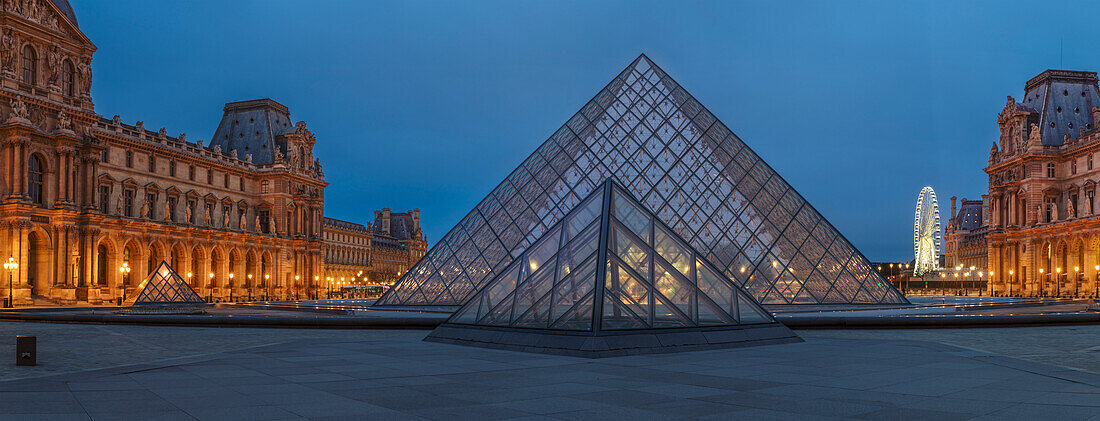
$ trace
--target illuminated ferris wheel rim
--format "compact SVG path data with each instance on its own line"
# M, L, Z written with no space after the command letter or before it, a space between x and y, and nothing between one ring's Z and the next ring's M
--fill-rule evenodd
M934 190L929 186L925 186L921 191L918 197L914 218L914 274L919 275L936 270L938 266L938 256L941 239L938 209L938 203Z

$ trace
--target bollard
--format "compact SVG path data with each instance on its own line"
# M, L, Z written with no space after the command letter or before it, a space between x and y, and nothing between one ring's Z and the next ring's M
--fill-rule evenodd
M36 336L22 335L18 335L16 338L16 366L36 366Z

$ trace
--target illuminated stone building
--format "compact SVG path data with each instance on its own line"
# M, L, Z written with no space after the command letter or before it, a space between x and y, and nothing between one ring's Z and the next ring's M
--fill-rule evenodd
M284 297L292 294L294 280L298 277L306 290L318 287L311 281L324 276L322 226L325 186L322 168L311 152L316 139L303 122L292 122L288 108L270 99L226 103L223 117L211 141L187 140L182 133L171 137L165 129L146 130L141 121L130 123L96 114L90 92L94 45L82 32L67 0L7 0L0 2L0 165L0 256L18 262L12 285L16 305L24 305L39 297L61 304L110 302L128 293L163 260L168 261L205 299L226 300L247 297Z
M1095 203L1096 183L1100 176L1100 170L1095 163L1100 152L1100 133L1096 129L1100 116L1100 89L1095 72L1055 70L1047 70L1027 82L1023 99L1019 101L1011 97L999 115L1000 139L993 144L985 171L988 176L988 269L994 273L990 287L992 293L1030 296L1051 295L1097 295L1098 242L1100 238L1100 210Z
M366 225L325 217L323 223L325 243L325 259L326 280L332 288L347 285L392 285L396 279L423 256L427 247L426 239L419 226L419 208L403 213L394 213L388 208L375 212L375 221Z
M973 271L984 272L988 263L988 251L986 239L988 228L984 220L984 202L980 200L969 200L963 198L960 206L956 208L957 197L951 197L951 215L945 231L944 264L945 269L961 268Z

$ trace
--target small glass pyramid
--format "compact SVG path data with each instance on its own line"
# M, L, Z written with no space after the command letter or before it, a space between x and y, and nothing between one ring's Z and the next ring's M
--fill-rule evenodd
M143 280L139 287L141 292L127 301L129 305L153 305L176 304L205 304L202 299L172 268L167 262L163 261L147 280Z
M574 340L560 340L543 347L526 343L527 350L593 356L642 350L665 351L796 338L748 295L614 181L609 179L594 191L483 288L427 339L444 342L506 347L517 332L528 332L527 342L538 339L540 335L569 334ZM696 342L660 345L662 335L676 334L681 342L685 331L694 331ZM497 340L482 340L486 333L468 330L483 328L513 333ZM709 341L705 332L732 331L752 331L759 336L735 336L711 334ZM588 350L579 338L613 336L614 341L596 340Z
M713 264L715 269L765 305L835 304L904 304L908 302L842 234L746 144L658 66L643 55L638 57L508 176L435 245L375 304L379 306L460 306L489 281L509 269L507 264L530 248L559 219L602 183L612 178L642 202L673 233Z

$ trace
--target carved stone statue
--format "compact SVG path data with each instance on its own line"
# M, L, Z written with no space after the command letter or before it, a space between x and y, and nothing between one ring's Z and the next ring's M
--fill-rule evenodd
M62 63L62 56L57 47L58 46L50 46L46 51L47 75L47 85L59 91L59 82Z
M150 205L148 201L143 201L139 211L139 213L138 217L141 218L145 218L149 212L149 207Z
M71 128L72 126L71 119L65 112L62 108L57 115L57 132L61 133L65 133L72 134L73 132Z
M6 28L3 32L3 38L0 42L0 55L0 67L5 75L14 76L15 72L15 68L16 42L17 44L16 36L10 28Z
M196 141L196 144L199 149L203 149L203 140L200 139Z
M222 154L222 149L220 145L215 145L213 150L215 154L221 156Z
M273 216L269 216L268 221L268 232L270 233L274 233L276 228L275 223Z
M120 196L116 201L116 215L121 216L123 215L123 198Z
M25 123L30 123L28 118L29 114L26 105L20 100L16 98L11 100L10 104L11 108L11 112L7 120L10 123L16 122Z
M255 218L254 223L254 228L257 233L262 232L260 224L261 220L258 214Z
M230 216L229 212L228 207L224 207L223 209L222 222L222 228L228 228L229 226L230 220Z
M245 157L245 162L250 163L252 163L252 154L246 154Z
M79 75L80 93L86 96L90 94L90 89L92 82L92 72L90 62L86 60L82 60L77 65L77 71Z
M178 136L178 141L181 143L185 143L186 141L186 133L182 133L182 131Z
M244 216L244 214L241 214L239 218L238 225L238 229L242 231L246 230L246 220Z
M1073 202L1072 197L1067 197L1066 202L1067 213L1066 218L1068 219L1076 215L1076 204Z
M282 148L278 146L275 147L274 156L274 161L278 163L279 162L283 161L284 157L284 155L282 151Z
M230 151L230 155L232 159L236 160L240 158L238 158L238 153L236 149L231 149Z
M163 206L163 208L162 219L166 221L170 221L172 216L170 211L170 207L168 201L169 200L165 200Z
M191 207L188 205L184 207L184 217L185 223L190 224L193 222L192 215L193 217Z
M1051 221L1048 222L1054 222L1059 220L1059 216L1058 211L1056 204L1057 203L1050 203L1049 205L1051 209Z
M1034 146L1041 147L1042 143L1041 136L1039 128L1036 124L1032 123L1030 132L1028 140L1028 146L1030 147Z
M204 216L204 224L207 226L212 226L212 218L211 213L209 207L204 210L205 215Z

